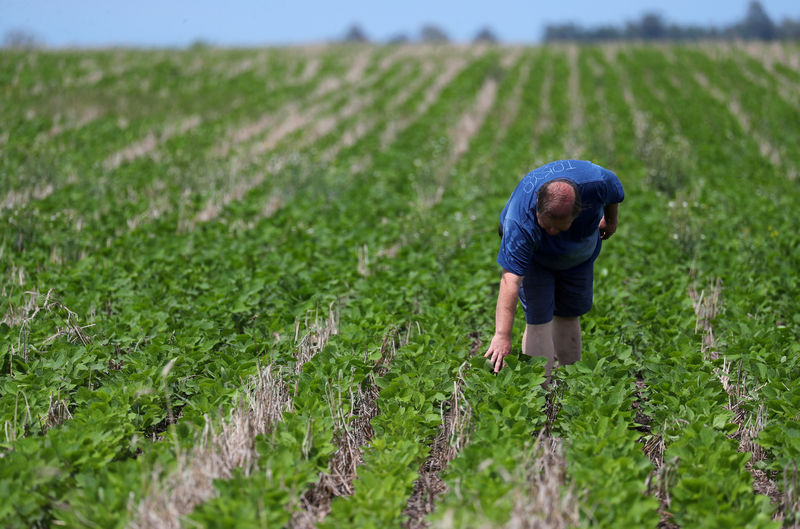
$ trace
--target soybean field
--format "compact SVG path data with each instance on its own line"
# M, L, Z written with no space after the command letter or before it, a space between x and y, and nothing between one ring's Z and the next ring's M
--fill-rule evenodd
M0 50L0 526L11 528L80 527L103 528L283 527L292 528L800 528L800 215L800 45L732 43L687 45L511 46L338 45L253 49L130 50ZM573 365L559 367L545 390L543 361L520 356L524 318L519 308L509 366L493 376L482 358L493 335L499 283L497 216L519 180L532 168L557 159L588 159L617 173L625 188L618 229L595 264L594 307L583 319L583 358Z

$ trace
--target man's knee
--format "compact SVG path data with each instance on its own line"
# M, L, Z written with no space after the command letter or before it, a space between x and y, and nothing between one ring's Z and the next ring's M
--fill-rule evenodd
M543 324L526 324L523 336L523 353L530 356L545 356L552 357L553 347L552 322L548 322Z
M539 335L548 334L552 332L553 320L545 323L539 324L535 324L527 323L525 327L525 332L530 335Z

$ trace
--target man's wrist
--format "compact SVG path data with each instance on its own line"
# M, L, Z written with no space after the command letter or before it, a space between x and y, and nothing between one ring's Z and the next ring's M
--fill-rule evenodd
M501 338L506 339L510 341L511 340L512 334L510 330L506 332L507 331L499 331L499 330L495 332L495 336Z
M617 224L618 218L618 204L607 204L604 208L603 212L606 222L613 224Z

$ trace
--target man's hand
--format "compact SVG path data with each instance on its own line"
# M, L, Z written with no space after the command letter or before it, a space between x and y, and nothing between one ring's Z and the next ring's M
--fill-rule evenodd
M609 238L617 231L618 217L618 203L606 204L604 207L604 214L600 221L598 226L601 238L603 241Z
M616 232L617 228L617 222L612 223L607 221L604 215L599 224L599 228L601 239L605 240L609 238Z
M493 366L494 373L498 373L501 368L507 366L503 358L509 354L510 354L512 348L510 336L495 334L487 351L484 357L489 359Z
M523 280L523 276L518 276L504 269L501 278L496 311L496 331L485 357L491 360L495 374L506 365L503 359L511 352L511 343L512 331L519 290Z

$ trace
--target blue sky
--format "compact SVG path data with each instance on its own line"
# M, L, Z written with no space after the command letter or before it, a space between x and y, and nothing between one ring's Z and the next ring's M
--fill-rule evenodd
M618 0L557 0L553 1L495 0L406 0L402 1L362 0L236 0L220 1L196 0L0 0L0 37L12 29L23 29L50 46L95 46L118 45L149 46L184 46L199 39L221 45L293 44L324 41L341 37L350 25L358 23L372 40L384 40L401 32L415 39L422 24L432 23L443 29L455 41L469 41L484 24L489 26L501 40L509 42L536 42L541 37L544 24L571 21L588 26L603 24L621 25L625 21L639 18L644 12L658 12L670 23L724 26L743 19L749 0L646 0L637 2ZM785 17L800 19L800 0L761 0L769 16L776 22Z

